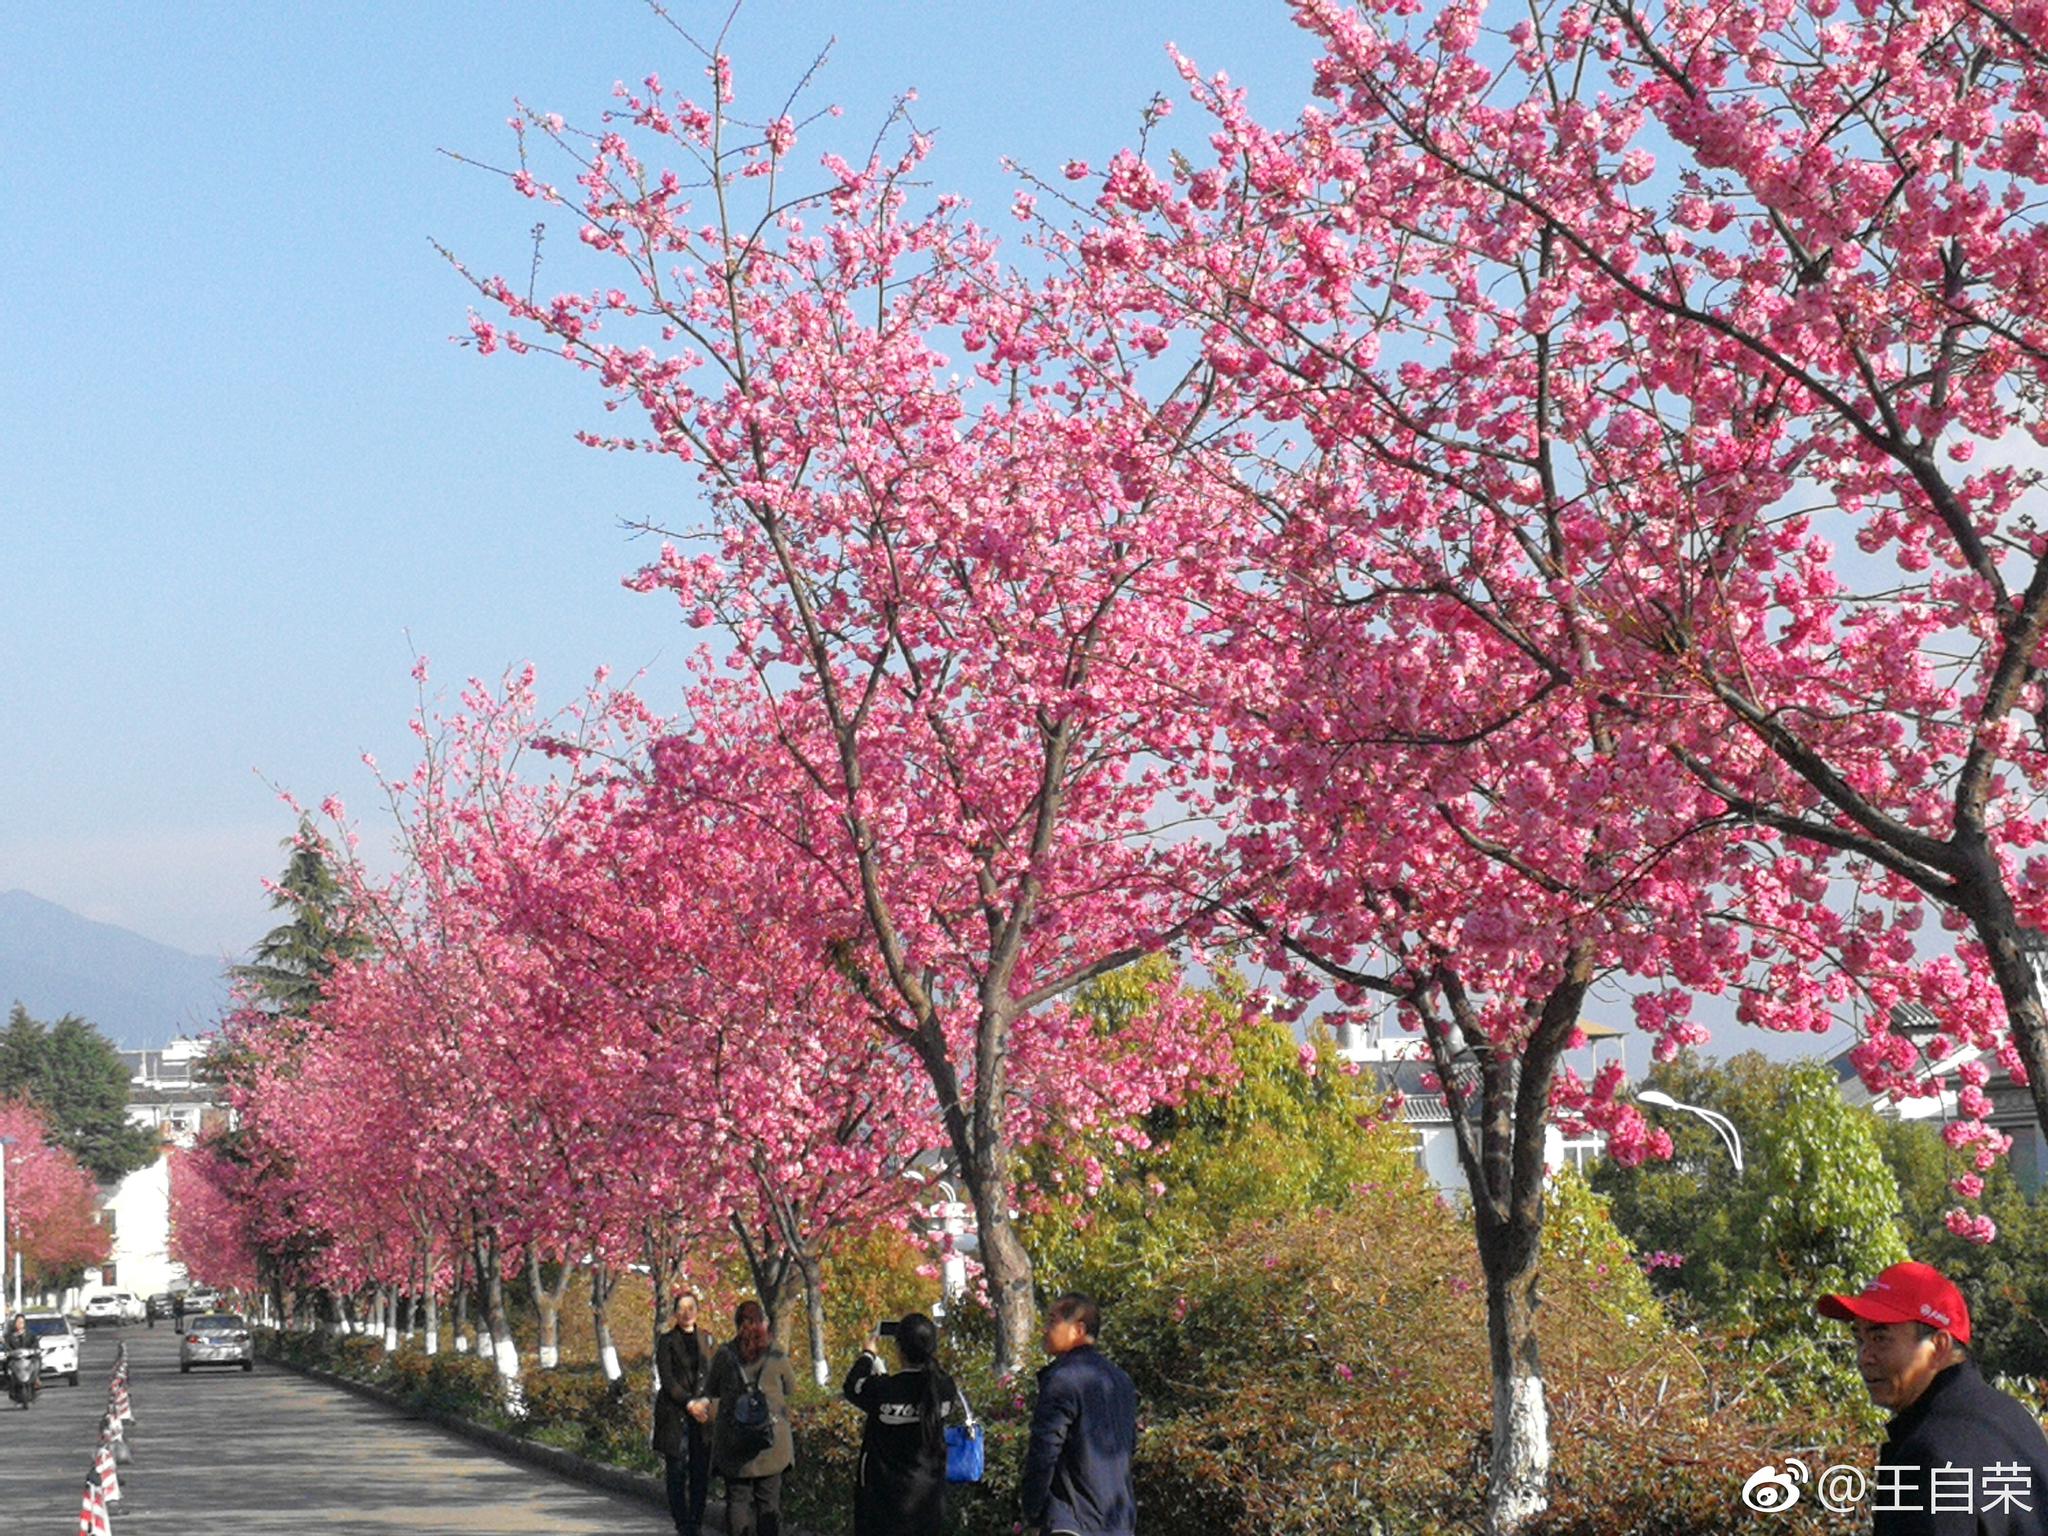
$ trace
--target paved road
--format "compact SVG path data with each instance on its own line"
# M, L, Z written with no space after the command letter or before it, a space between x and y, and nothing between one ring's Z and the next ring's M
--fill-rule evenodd
M252 1375L227 1367L178 1373L175 1331L163 1326L93 1331L86 1339L79 1387L48 1383L35 1407L24 1413L0 1395L0 1536L72 1536L118 1339L129 1344L133 1459L120 1471L124 1502L115 1507L114 1528L131 1536L294 1536L306 1532L382 1536L397 1532L505 1536L545 1532L570 1536L673 1531L667 1517L647 1504L570 1484L345 1392L260 1363Z

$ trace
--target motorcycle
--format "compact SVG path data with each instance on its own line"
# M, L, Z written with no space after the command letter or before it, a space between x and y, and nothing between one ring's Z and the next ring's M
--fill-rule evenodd
M40 1349L16 1348L6 1354L6 1372L9 1397L24 1410L29 1408L40 1389Z

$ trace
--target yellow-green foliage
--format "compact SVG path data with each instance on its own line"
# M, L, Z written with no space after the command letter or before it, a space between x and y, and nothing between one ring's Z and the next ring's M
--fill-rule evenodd
M1663 1309L1627 1242L1612 1221L1607 1200L1593 1190L1580 1173L1566 1168L1553 1177L1546 1191L1541 1257L1546 1285L1578 1289L1617 1326L1626 1329L1661 1330L1667 1326Z
M885 1228L842 1242L823 1267L828 1357L841 1370L850 1363L876 1323L915 1311L931 1313L940 1300L942 1286L936 1275L919 1273L933 1265L932 1255L900 1230Z
M1134 1148L1109 1131L1053 1135L1026 1159L1030 1180L1041 1194L1023 1226L1044 1289L1079 1288L1111 1301L1146 1289L1182 1256L1241 1225L1346 1202L1353 1187L1407 1177L1415 1162L1406 1132L1372 1123L1381 1101L1370 1086L1340 1061L1326 1033L1317 1032L1308 1069L1292 1030L1261 1014L1244 1012L1241 987L1228 977L1208 999L1219 1019L1229 1019L1237 1078L1177 1106L1158 1108L1138 1124L1147 1144ZM1156 959L1096 983L1081 999L1110 1036L1135 1012L1150 1005L1167 963ZM1099 1190L1077 1185L1076 1169L1092 1157L1105 1171Z

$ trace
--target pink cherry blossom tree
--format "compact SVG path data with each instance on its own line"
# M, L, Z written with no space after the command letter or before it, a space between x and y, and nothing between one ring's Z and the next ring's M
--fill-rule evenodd
M173 1149L169 1157L170 1205L169 1253L194 1280L251 1295L260 1287L256 1249L250 1230L251 1206L237 1195L243 1168L210 1147Z
M1995 1047L2048 1119L2037 943L2040 752L2038 659L2048 588L2023 434L2039 440L2033 204L2043 60L2025 18L1983 5L1721 6L1562 3L1515 12L1297 0L1292 11L1323 42L1314 109L1268 128L1226 79L1183 70L1213 129L1213 157L1156 171L1136 152L1110 164L1067 249L1094 293L1198 348L1242 433L1232 478L1259 487L1273 540L1261 562L1297 593L1328 682L1278 710L1277 752L1240 751L1271 822L1303 844L1286 900L1254 914L1279 941L1329 967L1332 947L1284 926L1286 912L1323 924L1322 941L1483 966L1556 923L1547 972L1569 989L1588 966L1635 973L1639 1020L1674 1044L1691 1034L1690 993L1735 989L1745 1022L1817 1031L1847 1013L1868 1035L1857 1059L1873 1086L1915 1092L1916 1052L1888 1029L1897 1002L1927 1003L1951 1039ZM1577 1010L1539 968L1478 991L1528 1017L1518 1098L1542 1097L1531 1050ZM1512 1527L1541 1505L1541 1465L1502 1463L1536 1434L1496 1435L1493 1523ZM1460 866L1477 881L1454 929L1428 903ZM1915 939L1930 904L1964 937L1944 956ZM1400 858L1353 830L1366 807L1403 831ZM1401 988L1405 967L1339 975L1351 987ZM1967 1120L1953 1134L1995 1157L2000 1139ZM1966 1115L1988 1109L1980 1072L1965 1084Z
M25 1282L50 1282L82 1266L103 1262L107 1253L107 1232L96 1221L97 1187L92 1175L77 1159L48 1140L48 1120L38 1107L26 1101L0 1099L0 1135L13 1143L0 1149L5 1158L7 1238L10 1255L19 1254Z
M1219 895L1213 837L1159 834L1173 822L1214 820L1201 783L1215 729L1184 682L1205 666L1209 592L1228 579L1229 510L1175 468L1177 439L1150 406L1095 386L1087 355L1128 344L1122 335L1038 320L1050 301L994 262L991 240L947 197L913 214L910 187L926 141L854 163L826 154L821 171L798 167L789 115L750 126L734 115L728 61L712 58L708 102L683 100L652 77L587 130L538 112L520 118L516 189L575 218L600 275L590 287L539 300L497 277L474 280L493 317L472 319L479 351L554 352L647 422L643 433L587 435L595 447L655 452L694 467L709 515L669 531L704 542L702 553L666 549L638 583L672 592L695 625L722 633L729 667L708 672L691 699L689 729L656 758L669 797L711 796L756 820L758 842L806 862L817 899L811 939L856 990L870 1022L921 1064L975 1210L1003 1368L1020 1365L1035 1317L1029 1260L1012 1224L1016 1060L1069 991L1205 922ZM549 184L528 152L558 154L576 189Z

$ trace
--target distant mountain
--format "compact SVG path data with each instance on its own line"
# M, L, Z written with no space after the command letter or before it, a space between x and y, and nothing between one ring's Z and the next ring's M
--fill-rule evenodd
M117 926L89 920L22 890L0 892L0 1018L18 1000L37 1018L48 1022L66 1013L79 1014L124 1049L156 1049L176 1037L215 1025L227 998L223 963L173 949Z

